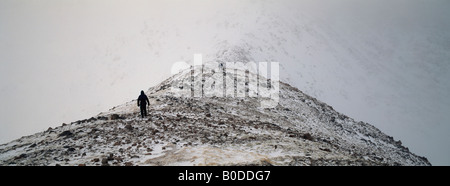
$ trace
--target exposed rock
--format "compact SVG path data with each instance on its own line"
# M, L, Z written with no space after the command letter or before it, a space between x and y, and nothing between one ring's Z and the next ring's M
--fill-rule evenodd
M303 138L308 140L312 141L315 139L310 135L312 134L306 133L304 135L303 133Z
M132 130L133 130L133 127L129 124L128 123L125 127L125 129Z
M76 150L75 148L71 147L70 146L67 150L68 152L72 152Z
M109 166L108 161L109 161L108 158L104 158L101 160L102 166Z
M26 158L28 156L25 154L20 154L20 155L14 158L14 160L19 160L23 158Z
M109 154L108 158L107 156L107 161L111 161L114 160L114 156L111 152L111 154Z
M69 130L65 131L59 134L58 136L61 137L65 136L66 137L70 137L74 134L70 131Z
M116 160L118 162L122 162L123 160L123 158L121 157L115 157L114 160Z
M97 117L97 120L108 120L108 117L104 116L101 116Z
M112 114L111 116L111 120L112 120L125 119L120 116L121 115L116 114Z
M327 148L319 148L319 149L327 152L331 152L331 150Z
M335 117L331 117L330 122L335 122Z

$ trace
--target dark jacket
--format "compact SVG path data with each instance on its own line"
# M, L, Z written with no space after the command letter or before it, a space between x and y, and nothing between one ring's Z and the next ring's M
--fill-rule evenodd
M138 107L139 106L141 106L145 107L148 103L149 106L149 100L147 96L145 95L144 91L141 91L141 93L137 100Z

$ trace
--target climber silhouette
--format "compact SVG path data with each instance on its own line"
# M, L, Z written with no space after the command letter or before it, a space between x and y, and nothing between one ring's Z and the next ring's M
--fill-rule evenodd
M143 118L147 115L147 111L146 106L149 105L150 105L148 97L145 95L144 91L141 90L141 93L137 100L137 103L140 108L141 113L141 117Z

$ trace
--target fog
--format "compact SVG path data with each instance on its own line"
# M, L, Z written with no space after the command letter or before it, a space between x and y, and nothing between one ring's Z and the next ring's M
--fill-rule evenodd
M303 64L283 61L284 57L274 58L289 69L281 72L282 79L332 106L337 110L357 119L371 123L396 139L401 139L413 152L426 157L434 164L450 165L448 139L449 91L450 30L448 1L422 1L388 0L359 1L355 0L325 1L307 0L299 1L180 1L70 0L66 1L54 0L33 1L23 0L1 0L0 8L0 143L5 143L25 135L29 135L53 127L94 116L115 106L137 98L141 90L146 90L170 76L171 65L177 61L191 61L195 53L205 54L204 61L213 60L219 47L237 45L243 41L254 41L242 33L251 32L265 34L263 30L258 30L263 23L286 17L304 21L305 28L318 32L306 32L319 39L303 38L302 42L291 55L296 55ZM308 69L308 65L321 60L336 59L340 60L341 67L347 67L360 77L374 80L365 81L367 87L376 87L368 92L351 92L358 89L351 86L361 81L346 79L341 73L311 74L311 81L297 80L296 69L305 69L309 72L330 72L321 70ZM351 93L334 93L339 87L333 88L328 79L342 80L340 85ZM364 102L350 97L358 97L357 93L364 93ZM261 54L251 53L255 56L263 56L273 51L262 50ZM290 40L286 34L279 32L278 38ZM310 50L316 48L308 55L293 54ZM255 40L251 47L264 45ZM396 126L390 127L384 121L392 122ZM302 70L298 70L304 78L308 77ZM329 58L322 57L330 53L334 55ZM280 52L272 57L286 55ZM380 72L390 76L380 77ZM362 106L374 105L371 109Z

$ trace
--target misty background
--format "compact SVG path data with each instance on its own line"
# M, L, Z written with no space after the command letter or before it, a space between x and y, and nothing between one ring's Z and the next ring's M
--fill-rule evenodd
M194 53L202 53L205 61L280 61L280 79L330 105L336 110L358 120L370 123L400 141L414 153L428 158L433 165L450 165L450 122L450 73L450 2L443 0L375 0L369 1L347 0L301 0L261 1L257 0L235 1L211 1L201 0L189 1L171 0L167 1L121 0L70 0L66 1L52 0L33 1L29 0L1 0L0 8L0 144L53 127L94 116L115 106L137 98L141 89L145 90L169 77L172 64L179 61L192 62Z

